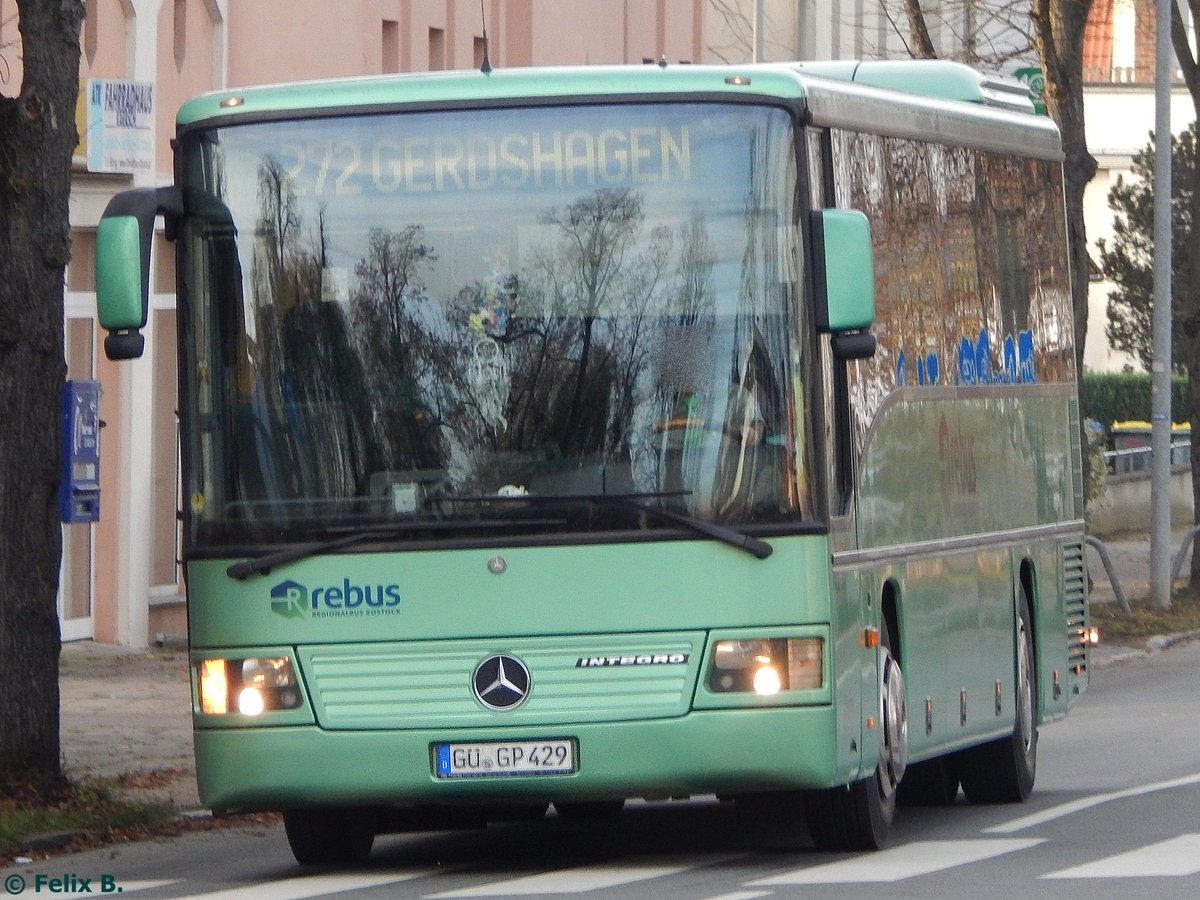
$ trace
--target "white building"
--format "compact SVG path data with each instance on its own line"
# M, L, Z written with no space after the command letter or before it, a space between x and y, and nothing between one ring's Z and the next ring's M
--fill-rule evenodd
M1084 49L1085 87L1085 117L1088 147L1100 166L1084 197L1088 239L1093 249L1093 258L1098 261L1097 240L1111 241L1114 233L1113 215L1108 205L1108 194L1119 178L1130 179L1133 156L1149 145L1155 120L1154 49L1155 41L1154 0L1094 0ZM1141 370L1140 361L1110 347L1105 336L1108 296L1115 286L1105 279L1092 282L1089 297L1089 317L1084 359L1085 368L1095 371ZM1187 128L1194 116L1191 98L1174 70L1175 81L1171 94L1171 128L1175 134Z

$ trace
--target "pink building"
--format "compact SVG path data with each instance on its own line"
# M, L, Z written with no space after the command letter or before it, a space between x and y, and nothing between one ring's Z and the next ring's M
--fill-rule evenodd
M180 579L176 421L176 324L173 251L159 236L145 355L137 361L115 364L105 359L96 322L93 261L96 225L108 200L120 190L170 181L174 111L188 97L205 91L249 84L395 72L479 67L484 53L482 14L486 14L490 64L497 67L561 64L640 63L645 60L702 61L706 0L398 0L291 0L284 4L259 0L88 0L82 33L80 145L74 168L71 214L73 257L67 273L65 331L69 377L101 381L101 514L99 523L64 525L64 554L59 603L63 637L138 646L186 633L186 608ZM153 83L153 146L143 168L129 175L89 171L85 89L90 79ZM19 40L13 0L0 0L0 92L15 93L21 82Z

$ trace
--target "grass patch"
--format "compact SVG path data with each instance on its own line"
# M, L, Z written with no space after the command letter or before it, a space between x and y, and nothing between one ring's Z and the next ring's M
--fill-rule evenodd
M47 835L57 836L49 843L70 844L101 840L114 834L152 829L169 821L177 813L171 806L159 802L122 799L116 781L88 780L66 786L50 798L44 798L31 791L26 794L16 791L0 799L0 864L40 844Z
M1170 610L1160 610L1153 607L1147 597L1129 601L1132 615L1127 616L1118 603L1113 602L1093 604L1091 610L1093 624L1099 626L1102 642L1133 643L1158 635L1200 631L1200 594L1192 590L1186 590L1173 594Z

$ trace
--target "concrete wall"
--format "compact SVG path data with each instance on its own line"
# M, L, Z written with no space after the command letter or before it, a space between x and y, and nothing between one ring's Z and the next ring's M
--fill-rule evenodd
M1134 533L1147 533L1150 529L1151 499L1151 480L1149 471L1120 475L1108 475L1102 495L1090 504L1087 511L1088 532L1103 539ZM1171 515L1173 528L1185 527L1193 523L1193 510L1191 472L1188 466L1174 466L1171 478Z

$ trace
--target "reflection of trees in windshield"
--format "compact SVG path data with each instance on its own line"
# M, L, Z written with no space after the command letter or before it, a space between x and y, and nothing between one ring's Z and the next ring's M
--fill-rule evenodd
M541 243L526 249L520 271L511 271L506 257L493 258L491 279L475 278L443 298L430 293L440 254L421 224L371 230L341 296L331 284L325 208L304 218L286 173L269 158L259 168L259 203L252 278L256 300L251 353L264 395L282 489L289 498L365 498L375 475L418 480L417 472L437 473L459 493L487 493L507 482L570 492L553 474L598 465L602 481L569 483L574 490L691 490L714 461L697 435L726 403L720 359L728 365L728 328L739 334L746 322L718 324L713 273L717 261L704 214L697 212L676 227L647 223L644 196L628 189L600 189L540 212Z
M259 169L260 218L256 224L253 274L255 294L261 301L255 306L255 341L250 350L261 379L257 385L266 413L257 426L271 435L276 489L292 497L331 498L352 496L374 463L366 429L370 417L361 367L346 364L355 358L344 312L338 305L322 303L322 274L325 268L325 228L323 215L318 215L315 234L306 242L303 237L303 220L296 208L295 193L280 166L268 158Z
M423 385L448 380L453 370L448 349L423 326L414 311L424 292L420 269L437 261L436 251L422 240L422 228L414 224L398 232L370 231L367 255L357 263L350 304L360 358L348 357L347 364L362 363L373 413L373 429L381 453L380 468L439 468L444 453L439 434L438 411L432 408Z
M509 429L497 438L500 450L553 446L562 457L602 452L617 453L627 441L634 398L633 384L648 351L646 310L655 294L671 245L665 229L653 229L648 240L642 241L643 198L627 190L599 190L568 205L543 212L541 223L552 226L558 242L537 252L534 263L521 277L522 305L543 311L521 323L527 326L508 341L514 372L509 404Z

